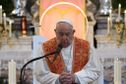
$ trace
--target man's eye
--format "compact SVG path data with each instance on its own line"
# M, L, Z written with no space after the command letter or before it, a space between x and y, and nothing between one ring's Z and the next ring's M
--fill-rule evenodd
M60 37L61 36L65 35L63 33L59 33Z
M69 34L71 33L61 33L60 36L66 35L67 36L71 35Z
M71 33L66 33L66 36L69 36L70 34Z

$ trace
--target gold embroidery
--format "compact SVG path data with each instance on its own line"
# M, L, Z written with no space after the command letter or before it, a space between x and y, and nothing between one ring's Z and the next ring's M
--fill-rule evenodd
M79 39L75 37L74 42L74 48L73 46L74 50L73 48L74 52L73 50L74 53L73 53L72 72L74 73L82 69L86 64L88 60L89 46L88 42L84 40ZM51 71L51 72L59 74L63 72L65 67L65 66L61 53L60 54L57 58L53 64L52 64L47 60L46 60ZM57 47L56 38L54 38L48 41L43 44L45 54L51 52L55 51L56 47ZM53 60L54 56L55 55L50 55L52 56L48 57L51 61Z

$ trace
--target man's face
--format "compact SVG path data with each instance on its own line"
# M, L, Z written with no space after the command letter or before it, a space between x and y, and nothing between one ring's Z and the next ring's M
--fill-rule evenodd
M56 27L55 31L58 44L61 44L64 48L69 46L72 42L74 33L75 32L70 24L64 23L58 23L56 26Z

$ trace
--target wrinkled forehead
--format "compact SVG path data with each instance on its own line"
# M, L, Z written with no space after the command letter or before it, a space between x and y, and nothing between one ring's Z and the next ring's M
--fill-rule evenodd
M58 23L57 23L56 27L56 31L65 32L70 32L74 29L73 28L70 24L62 22Z
M73 25L71 21L69 20L65 20L67 19L63 20L59 20L56 24L56 32L72 32L73 30Z

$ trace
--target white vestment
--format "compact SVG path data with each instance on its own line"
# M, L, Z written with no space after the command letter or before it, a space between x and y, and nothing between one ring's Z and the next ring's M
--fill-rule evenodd
M79 83L77 84L88 84L93 81L97 79L98 79L99 75L100 77L101 72L100 68L101 70L101 68L99 64L100 64L100 63L97 57L94 57L92 52L91 51L93 50L90 50L90 54L88 63L83 67L83 69L75 73L74 73L77 80L75 81ZM59 75L61 74L57 74L50 72L49 68L45 59L42 59L35 62L34 71L33 69L36 80L40 83L38 84L60 84L59 81ZM67 47L68 48L63 48L61 51L61 53L63 57L63 59L65 63L66 67L64 71L69 72L70 74L72 66L73 52L73 47L72 47L74 43L73 44ZM36 56L43 56L44 54L43 50L42 49L42 44L41 47L40 45L36 51Z

